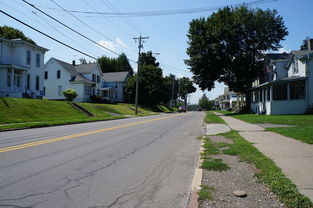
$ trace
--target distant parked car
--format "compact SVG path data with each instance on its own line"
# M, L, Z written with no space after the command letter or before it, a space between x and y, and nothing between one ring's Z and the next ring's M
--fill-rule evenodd
M181 106L178 108L178 112L182 113L180 112L186 112L186 107L185 106Z

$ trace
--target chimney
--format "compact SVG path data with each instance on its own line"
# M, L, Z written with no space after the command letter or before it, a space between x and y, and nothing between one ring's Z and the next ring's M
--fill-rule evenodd
M313 50L313 39L307 39L307 44L308 50Z
M72 62L73 67L74 66L76 65L75 60L72 61Z

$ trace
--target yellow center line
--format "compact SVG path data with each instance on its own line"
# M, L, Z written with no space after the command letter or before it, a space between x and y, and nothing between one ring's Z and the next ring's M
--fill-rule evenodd
M69 135L53 138L42 140L34 142L27 143L13 146L6 147L4 148L0 148L0 153L5 152L27 148L37 146L44 144L52 143L65 140L77 138L83 136L85 136L102 132L118 129L129 127L146 123L160 120L175 117L180 115L171 115L173 116L168 116L142 121L126 124L121 125L107 128L90 131L86 132Z

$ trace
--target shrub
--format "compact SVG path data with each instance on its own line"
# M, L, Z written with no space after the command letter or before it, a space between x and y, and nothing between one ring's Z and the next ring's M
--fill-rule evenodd
M72 101L76 98L78 94L77 93L75 90L71 89L66 89L68 90L63 91L63 95L65 96L67 100Z

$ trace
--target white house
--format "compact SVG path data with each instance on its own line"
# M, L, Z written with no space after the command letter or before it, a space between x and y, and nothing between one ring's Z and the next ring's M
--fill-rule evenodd
M303 51L292 51L286 58L266 63L266 68L272 68L274 73L273 80L269 79L262 83L254 85L252 89L252 99L251 110L256 113L271 115L280 114L301 114L305 113L307 109L313 105L313 50L307 50ZM266 73L265 77L268 77L271 73L271 69ZM275 71L277 72L275 76Z
M237 100L237 94L232 91L231 90L230 92L228 87L224 87L224 93L217 98L215 99L215 103L216 107L222 110L226 110L231 109L236 106Z
M108 101L113 102L123 102L125 101L124 94L124 88L125 84L129 78L130 76L129 72L111 72L109 73L103 73L101 84L101 94L102 98Z
M73 89L79 94L74 100L78 102L90 101L90 96L100 94L100 81L102 74L102 72L98 64L84 64L76 65L74 60L72 64L70 64L62 61L55 58L50 58L44 67L44 78L45 94L44 99L62 100L66 99L65 98L62 92L68 89Z
M44 53L49 50L37 45L32 44L26 41L19 39L8 39L0 38L0 97L20 97L37 98L41 98L44 94L44 82L43 84L44 72L43 68L44 64Z

